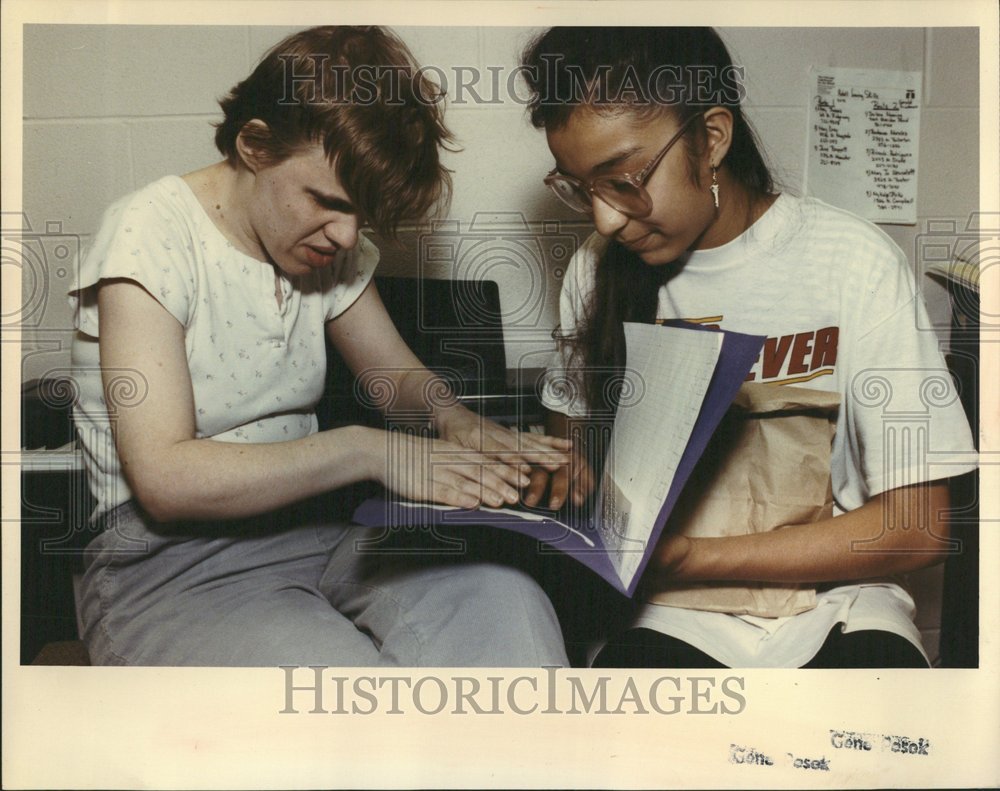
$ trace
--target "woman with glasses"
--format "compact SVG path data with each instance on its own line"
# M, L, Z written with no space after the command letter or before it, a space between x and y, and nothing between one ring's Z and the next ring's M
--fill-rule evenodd
M420 219L447 193L448 177L438 155L449 138L433 94L401 40L379 28L326 27L302 31L277 44L224 101L215 140L223 159L185 176L168 176L123 198L108 210L71 293L78 331L72 353L79 396L75 414L102 533L89 545L80 605L85 639L94 664L264 666L289 665L566 665L562 636L550 602L531 578L508 566L464 555L434 556L439 544L397 546L353 531L342 512L343 486L372 479L407 498L468 507L516 502L530 463L565 463L566 441L517 435L464 409L403 343L371 282L379 252L358 230L365 223L391 238L402 221ZM439 438L353 426L318 431L314 408L324 389L327 339L387 408L424 416Z
M546 390L552 432L566 436L567 422L615 407L609 381L626 364L623 323L679 319L768 338L749 378L756 382L829 391L840 395L831 458L833 516L764 533L691 538L665 531L646 576L681 585L808 585L817 589L814 606L797 614L767 616L639 603L593 661L596 666L731 667L927 666L909 594L890 577L940 561L947 548L947 476L971 469L972 439L933 334L915 329L927 325L906 256L873 225L817 200L777 192L741 106L743 77L716 31L704 28L554 28L539 36L524 52L523 65L532 94L531 121L544 132L556 165L543 181L568 207L592 219L596 231L578 252L564 279L560 308L562 362L579 384L577 396ZM557 508L568 499L581 504L593 487L593 472L579 450L569 470L536 470L524 500ZM929 419L923 447L895 445L885 418L888 397L893 410L919 409ZM928 384L941 389L929 397Z

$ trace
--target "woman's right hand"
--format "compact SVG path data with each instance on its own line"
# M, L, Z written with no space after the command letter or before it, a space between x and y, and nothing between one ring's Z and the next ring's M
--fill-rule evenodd
M595 476L592 468L580 452L575 450L570 453L570 463L553 470L535 466L531 471L529 484L523 498L524 503L529 506L537 506L548 491L548 502L544 507L554 510L561 509L568 497L575 506L582 506L595 487Z
M385 441L374 463L373 477L390 490L407 499L475 509L481 504L494 507L517 503L520 488L529 484L528 476L517 468L481 453L447 441L416 436L397 431L381 432Z
M523 502L530 507L535 507L545 499L547 492L547 503L541 507L558 510L569 500L576 506L582 506L595 488L595 475L583 447L578 438L569 452L569 463L557 467L553 469L540 466L533 467L530 473L530 481L523 496ZM545 410L545 425L547 433L552 436L569 438L578 432L572 431L567 417L559 412Z

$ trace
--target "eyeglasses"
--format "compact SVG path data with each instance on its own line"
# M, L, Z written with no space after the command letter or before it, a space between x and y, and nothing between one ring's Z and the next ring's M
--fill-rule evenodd
M589 183L561 173L554 169L544 177L544 182L564 204L575 211L587 214L593 214L593 196L597 197L614 209L632 218L643 218L652 211L652 201L644 185L673 145L681 138L692 121L700 117L700 113L686 120L667 143L651 161L636 174L627 173L599 176Z

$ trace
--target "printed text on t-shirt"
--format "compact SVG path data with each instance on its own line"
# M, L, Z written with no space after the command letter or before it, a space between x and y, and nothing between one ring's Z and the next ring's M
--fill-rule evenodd
M785 384L802 383L819 377L833 374L836 362L840 328L833 326L820 329L804 331L767 338L755 364L747 376L745 381L767 382ZM706 327L720 328L722 316L713 316L686 320Z

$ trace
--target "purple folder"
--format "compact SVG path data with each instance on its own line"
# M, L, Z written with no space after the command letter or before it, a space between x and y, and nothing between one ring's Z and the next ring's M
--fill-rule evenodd
M679 495L712 436L758 356L766 338L671 321L668 326L698 332L715 332L723 335L721 349L693 428L648 538L643 545L627 551L643 553L638 563L629 565L635 568L623 580L602 539L601 531L595 521L597 514L584 515L567 508L557 514L550 511L532 510L524 507L497 509L460 509L423 503L408 503L382 498L368 499L359 506L352 517L356 523L372 527L454 526L486 524L528 535L541 542L540 551L557 551L570 555L627 596L632 596Z

